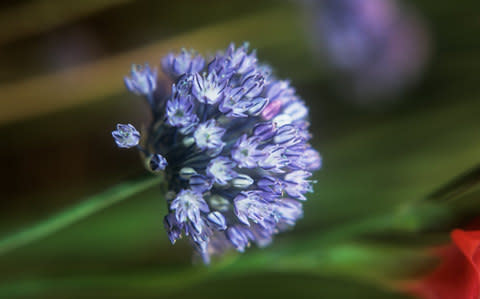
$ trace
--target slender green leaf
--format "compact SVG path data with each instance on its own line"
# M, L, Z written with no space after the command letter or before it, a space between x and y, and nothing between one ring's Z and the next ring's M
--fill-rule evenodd
M428 198L432 200L443 200L441 201L451 200L455 199L471 191L480 185L480 166L476 166L476 167L464 173L438 190L431 194Z
M12 250L50 235L76 222L129 197L135 194L145 190L161 182L163 178L159 176L139 179L133 181L122 183L96 195L90 197L76 205L57 214L31 227L7 236L0 240L0 255L7 253Z

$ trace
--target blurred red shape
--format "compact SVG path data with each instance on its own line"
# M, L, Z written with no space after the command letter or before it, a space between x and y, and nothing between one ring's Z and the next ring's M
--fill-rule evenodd
M439 256L441 261L437 268L432 272L423 278L411 284L407 288L409 293L427 299L478 299L480 295L480 230L468 230L456 229L451 232L452 243L446 246L435 250L435 254ZM478 221L477 222L476 229L480 228Z

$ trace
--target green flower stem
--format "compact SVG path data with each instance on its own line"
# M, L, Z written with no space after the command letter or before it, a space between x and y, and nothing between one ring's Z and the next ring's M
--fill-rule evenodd
M41 222L36 224L31 227L7 236L0 240L0 255L5 254L15 249L46 237L68 226L93 214L112 205L130 197L151 187L158 184L163 180L163 176L158 176L139 179L117 185L101 193L92 196L72 207L58 213Z

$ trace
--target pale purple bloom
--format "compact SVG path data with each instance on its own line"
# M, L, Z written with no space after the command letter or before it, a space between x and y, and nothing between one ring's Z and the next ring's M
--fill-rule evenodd
M285 107L283 113L289 116L293 122L304 119L308 114L308 109L302 101L293 101L292 103L285 105Z
M198 193L191 190L181 190L177 197L171 202L170 209L175 212L176 219L178 223L186 223L188 219L188 221L192 223L197 230L201 231L202 226L200 225L202 221L200 213L203 212L209 212L209 208L206 202L205 202L201 193Z
M143 67L139 65L132 65L130 77L126 76L124 79L125 84L128 90L135 94L140 95L149 96L155 91L157 82L157 72L155 69L153 72L147 64Z
M183 96L178 94L166 102L166 111L167 123L172 126L177 127L190 127L196 125L199 121L197 116L194 111L195 107L192 101L190 96Z
M237 173L233 170L236 164L228 158L224 157L218 157L212 160L211 160L207 167L206 172L209 177L213 179L214 182L220 185L225 185L232 179L237 176Z
M265 79L261 73L252 73L254 74L249 74L241 83L242 87L245 91L244 96L249 98L253 98L258 96L263 90L265 85Z
M243 87L239 87L227 90L224 94L224 99L219 106L219 110L224 113L228 116L237 117L257 116L265 107L269 102L268 98L262 97L258 97L252 98L250 94L258 94L256 90L259 89L254 85L251 90L246 87L241 86Z
M290 82L285 80L281 80L273 82L267 86L266 91L266 95L269 100L269 103L266 107L261 114L264 119L269 120L277 116L280 112L285 112L284 109L285 105L293 103L299 101L298 97L295 94L295 90L290 86ZM309 111L302 116L306 117Z
M290 81L286 80L279 80L275 82L273 82L268 86L266 90L266 94L272 101L275 100L279 100L284 103L290 101L289 98L294 98L295 96L295 91L290 85Z
M257 60L255 51L252 51L252 53L248 54L248 47L250 46L246 43L240 47L236 49L232 43L227 50L226 54L226 58L228 62L228 68L235 70L235 72L239 74L243 74L253 69L255 69Z
M204 68L205 64L204 58L200 55L194 53L194 52L183 49L180 54L176 55L174 53L170 53L162 59L162 67L163 71L173 77L178 77L184 74L191 73L195 73L200 71Z
M401 1L393 0L320 0L311 2L307 7L313 14L313 29L319 48L335 70L341 73L345 79L341 83L342 92L353 92L354 97L363 101L369 100L396 93L412 83L419 75L422 70L428 55L429 39L425 28L419 18L410 7L406 7Z
M279 81L272 75L269 67L258 64L255 52L249 52L247 44L237 48L232 44L224 53L219 52L206 68L204 57L185 51L177 55L171 53L162 61L165 74L172 83L171 93L160 101L154 98L159 105L154 112L154 120L148 129L145 144L139 145L140 135L131 125L121 125L112 133L119 146L126 147L137 146L148 159L146 164L153 173L164 172L168 187L167 199L168 213L163 221L171 243L184 236L188 237L199 256L208 264L212 255L218 255L229 249L243 251L252 244L262 247L270 244L274 235L292 226L303 214L301 201L312 188L311 172L321 166L320 156L308 142L311 136L308 130L308 109L287 81Z
M307 148L309 149L304 150L297 161L294 163L298 168L308 170L308 171L312 171L320 169L322 164L322 160L320 155L317 151L312 148Z
M262 150L263 155L264 153L265 158L258 161L258 166L265 170L270 171L274 173L283 173L285 172L284 168L289 162L288 158L284 154L285 150L286 149L279 145L269 145Z
M306 200L305 193L314 191L312 190L311 181L307 179L311 176L310 172L302 170L296 170L285 175L284 181L285 183L285 190L287 194L291 196L300 200Z
M294 125L284 125L279 128L276 135L273 139L274 143L282 145L286 147L297 144L303 141L299 131Z
M180 238L182 233L182 227L178 222L174 213L168 213L164 218L164 225L166 230L168 234L169 239L173 245L176 241L176 240Z
M227 82L226 80L220 80L213 72L206 76L196 73L193 78L192 93L195 97L200 103L210 104L214 104L223 99L224 94L224 90L226 86Z
M252 232L247 228L238 225L236 226L229 227L226 234L228 239L234 247L235 248L240 252L244 252L245 248L249 246L250 246L250 241L256 240L255 239L255 237Z
M217 153L221 152L225 143L221 140L226 130L224 128L217 126L215 120L212 119L204 123L199 124L193 134L194 139L196 144L200 149L205 150L212 150Z
M260 189L266 192L280 196L284 190L285 189L285 185L283 182L283 180L277 177L267 175L269 176L265 176L258 180L257 184Z
M303 216L302 204L296 200L286 198L286 199L274 203L275 217L281 220L285 225L289 226L294 225L297 220Z
M248 114L251 116L256 116L260 114L268 104L269 103L269 99L264 97L256 97L250 101L250 105L248 107Z
M266 200L264 192L258 191L248 191L244 192L241 192L234 200L235 213L239 220L245 225L250 226L250 221L251 221L260 225L263 227L267 227L269 222L271 223L273 215L274 210L273 205Z
M219 110L229 116L236 117L248 117L247 112L249 108L250 102L245 97L245 90L240 87L229 89L224 93L224 99L219 106Z
M264 156L263 152L257 149L260 143L258 138L254 137L247 138L247 134L243 134L238 140L232 150L231 154L233 159L238 163L238 167L243 168L253 168L257 167L257 163L260 158Z
M271 122L261 122L256 125L253 129L253 136L257 139L261 141L265 141L270 139L275 136L277 131L277 127L275 123Z
M223 78L228 78L235 74L244 74L252 70L259 69L259 67L257 64L257 60L255 51L252 51L249 55L248 50L248 43L246 43L240 47L236 48L232 42L228 48L226 52L218 54L213 61L209 64L208 69L209 72L214 72Z
M139 143L140 137L140 133L136 130L134 126L130 124L124 125L126 124L117 124L117 129L111 133L118 147L123 148L129 148L137 146Z

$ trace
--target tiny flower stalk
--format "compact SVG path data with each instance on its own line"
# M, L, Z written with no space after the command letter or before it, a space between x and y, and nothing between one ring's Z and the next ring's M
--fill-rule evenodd
M273 235L292 227L303 214L301 201L306 200L305 194L312 191L311 172L321 167L321 157L309 143L311 136L308 130L308 109L288 81L280 81L272 75L268 66L258 64L255 52L249 52L247 43L238 48L231 44L224 52L220 52L209 61L193 51L182 50L180 54L169 53L162 61L163 72L170 79L171 89L169 94L160 95L156 90L156 72L152 72L148 66L134 68L130 77L125 78L126 86L132 93L146 97L153 110L154 120L141 139L137 130L131 125L119 125L112 134L118 146L124 148L137 147L145 158L145 164L151 172L164 175L168 190L166 198L168 210L164 223L169 239L173 243L183 236L187 237L205 263L209 262L212 255L219 255L230 248L242 252L253 243L259 246L266 246L271 242Z

